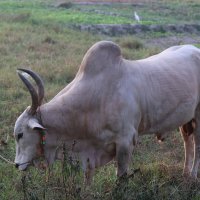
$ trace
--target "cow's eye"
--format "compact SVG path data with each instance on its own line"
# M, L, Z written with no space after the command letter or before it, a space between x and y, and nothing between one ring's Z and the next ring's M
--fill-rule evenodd
M23 137L23 133L19 133L17 136L17 140L18 140Z

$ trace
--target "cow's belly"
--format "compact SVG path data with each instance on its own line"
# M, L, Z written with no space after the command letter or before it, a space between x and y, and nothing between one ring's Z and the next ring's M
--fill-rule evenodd
M115 156L116 152L116 148L114 143L106 144L97 144L99 143L94 144L92 140L79 140L75 141L67 141L66 144L66 148L68 156L69 156L74 160L80 160L82 164L83 169L85 172L88 168L91 169L97 168L102 166L106 164L112 160ZM63 153L62 149L59 149L57 153L57 159L63 159Z
M157 110L151 115L149 116L153 116L152 118L146 117L146 124L144 120L145 127L143 124L143 130L139 131L142 134L148 134L160 132L164 132L171 131L188 122L194 117L196 105L194 104L196 103L182 103L178 106L176 108L169 110L171 111L160 113L162 112L157 112Z
M88 143L87 149L85 149L79 152L80 159L82 163L83 167L83 170L85 170L89 167L91 169L97 168L102 166L106 164L112 160L115 156L116 152L115 151L115 144L111 144L103 146L99 146L89 145Z

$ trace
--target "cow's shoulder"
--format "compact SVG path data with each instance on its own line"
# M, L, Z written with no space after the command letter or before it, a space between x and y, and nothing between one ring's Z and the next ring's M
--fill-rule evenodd
M83 59L80 67L80 71L83 72L90 74L100 73L101 72L105 69L108 68L112 68L116 66L121 58L121 52L120 47L116 44L110 41L101 41L96 43L86 52L86 53Z

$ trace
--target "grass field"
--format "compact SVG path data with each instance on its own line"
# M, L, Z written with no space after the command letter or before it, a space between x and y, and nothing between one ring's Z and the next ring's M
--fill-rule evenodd
M163 1L157 2L128 5L122 5L117 3L108 5L81 5L73 4L67 8L58 8L54 6L57 4L49 1L40 2L38 1L0 1L0 15L3 20L8 21L23 22L21 21L28 22L33 24L55 24L59 23L63 25L76 24L132 24L137 23L134 19L134 11L138 11L137 12L141 18L143 24L167 24L194 23L198 23L200 19L200 13L199 11L200 7L199 3L195 2L185 2L177 1L173 2Z
M192 43L198 46L199 35L164 35L159 33L137 36L110 37L101 35L93 35L88 33L75 31L67 28L67 24L76 23L90 24L95 23L134 23L132 16L134 8L141 15L144 23L198 23L200 18L200 3L196 1L159 1L159 3L145 3L140 6L132 7L124 5L119 8L118 4L110 6L86 6L74 5L68 9L60 9L53 7L54 1L17 1L11 0L7 1L1 0L0 5L0 155L10 160L14 160L15 152L14 140L12 134L15 121L18 115L29 105L31 100L29 94L17 76L16 69L22 67L30 68L39 73L44 80L46 93L46 101L48 101L72 80L87 49L97 41L104 39L114 41L121 46L124 57L131 59L138 59L150 56L161 51L164 46L159 46L155 39L165 40L166 46L171 44L167 37L174 37L178 39L172 42L175 43L181 38L196 38ZM93 183L89 188L83 184L83 177L79 163L73 164L66 162L57 162L48 171L42 171L32 168L28 171L23 173L16 170L14 166L5 162L0 157L0 200L13 199L17 200L30 199L62 200L67 199L133 199L146 200L161 199L200 200L200 182L191 182L184 179L182 173L184 154L182 140L177 130L162 144L158 144L154 136L141 136L130 165L131 169L138 169L134 176L120 183L116 181L114 162L96 171Z

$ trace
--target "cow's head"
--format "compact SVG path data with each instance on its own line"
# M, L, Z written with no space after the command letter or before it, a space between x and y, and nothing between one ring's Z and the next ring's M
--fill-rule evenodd
M40 144L41 140L41 137L39 133L42 130L44 130L44 128L39 121L40 121L37 115L37 110L42 103L42 101L44 97L44 88L42 79L35 73L33 71L25 69L19 69L18 74L21 79L28 89L31 95L32 101L32 105L27 108L18 118L15 124L14 131L14 135L16 142L16 155L15 159L16 167L21 170L26 170L27 166L35 162L40 155L41 154L40 150L41 148ZM30 82L24 75L25 73L29 74L34 80L36 82L38 90L36 91L34 87Z

